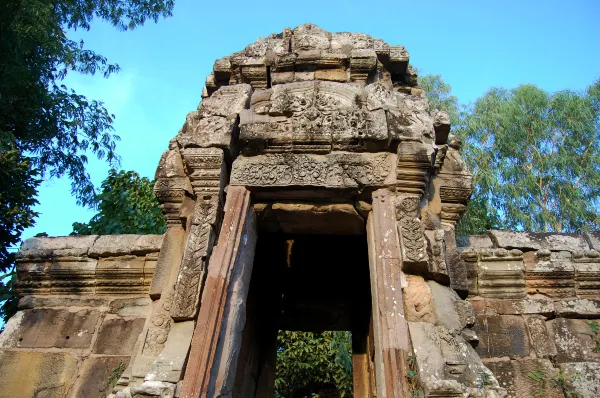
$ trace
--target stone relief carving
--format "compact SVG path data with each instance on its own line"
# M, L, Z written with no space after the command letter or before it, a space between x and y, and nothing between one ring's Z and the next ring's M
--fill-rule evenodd
M415 218L403 218L400 223L403 251L406 260L413 262L423 262L427 259L422 227L420 220Z
M171 327L171 317L168 315L172 305L172 290L166 297L162 298L162 302L152 316L152 325L148 328L142 351L142 355L156 356L161 352L167 339L169 331Z
M174 304L170 314L175 321L193 319L197 313L206 270L206 265L210 256L219 223L222 204L222 192L225 182L225 166L223 160L223 150L214 148L189 148L184 150L184 160L189 172L196 199L192 216L191 228L187 241L182 263L175 290Z
M355 187L363 185L374 185L383 184L392 171L390 154L354 154L336 153L327 156L309 155L291 155L281 154L239 158L234 163L232 170L231 184L236 185L262 186L311 185L337 187Z

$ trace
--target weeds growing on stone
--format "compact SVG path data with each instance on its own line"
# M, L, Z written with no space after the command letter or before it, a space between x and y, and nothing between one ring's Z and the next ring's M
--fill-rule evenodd
M121 360L119 363L111 372L107 383L109 388L111 388L115 386L122 374L126 368L126 366Z
M579 377L579 373L566 373L561 370L553 377L548 377L544 371L539 370L537 371L530 371L527 375L530 379L537 383L539 388L538 392L543 393L549 381L555 384L561 391L565 398L582 398L582 395L575 391L573 384Z
M410 398L423 398L424 396L423 388L421 386L418 372L418 368L416 360L416 355L412 354L409 354L407 360L408 370L406 376L409 386L411 393Z
M594 352L600 352L600 326L597 321L589 321L591 322L587 322L587 325L590 329L591 333L585 333L581 332L581 334L587 335L591 337L595 345L593 349Z

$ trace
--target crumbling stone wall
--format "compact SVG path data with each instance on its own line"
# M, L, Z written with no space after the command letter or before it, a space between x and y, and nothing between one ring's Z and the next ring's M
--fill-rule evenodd
M563 397L565 391L570 394L577 393L584 397L600 397L600 335L595 335L592 324L596 321L600 326L600 233L582 235L570 234L491 231L486 235L459 239L462 258L468 271L469 283L469 301L473 306L476 318L473 330L478 341L475 350L511 397ZM560 387L560 378L566 379L564 385Z
M19 310L9 321L0 337L0 396L9 397L104 397L111 392L118 379L129 364L134 347L145 324L151 302L148 294L163 235L116 235L48 238L32 238L23 243L17 259Z

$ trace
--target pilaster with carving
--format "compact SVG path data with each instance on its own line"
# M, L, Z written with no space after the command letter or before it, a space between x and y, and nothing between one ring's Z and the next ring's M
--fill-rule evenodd
M183 151L185 164L188 170L196 200L190 230L176 287L174 301L171 311L171 316L177 321L194 319L198 311L200 298L203 285L206 268L219 226L222 210L223 187L226 181L226 171L223 150L215 148L188 148Z
M469 199L473 189L473 178L460 154L460 150L462 143L460 139L456 136L451 135L443 162L437 177L439 180L439 195L442 203L441 216L442 222L450 228L454 228L459 221L466 208Z

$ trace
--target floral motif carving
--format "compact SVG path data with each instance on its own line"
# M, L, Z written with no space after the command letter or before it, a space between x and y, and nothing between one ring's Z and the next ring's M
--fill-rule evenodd
M334 154L330 156L321 156L281 154L270 155L258 156L250 158L238 158L233 166L231 184L238 185L260 186L265 185L310 185L343 186L372 185L383 183L391 171L390 157L386 154L363 156L355 154L347 156L343 154Z
M156 308L156 312L151 319L152 325L148 328L142 351L143 354L155 356L161 352L168 337L172 321L168 313L171 307L173 294L172 291L168 295L164 297L161 305Z
M396 199L396 219L400 220L406 217L413 217L413 218L418 216L419 206L419 197L407 196L409 197L400 197Z
M400 221L400 225L403 247L403 251L407 260L414 262L420 262L426 259L425 252L425 243L423 237L423 233L420 220L416 218L404 218Z
M188 240L183 260L182 268L178 279L173 308L171 310L171 317L176 320L189 319L193 318L196 313L202 285L206 271L206 265L214 239L214 233L210 224L205 223L201 225L193 225Z

